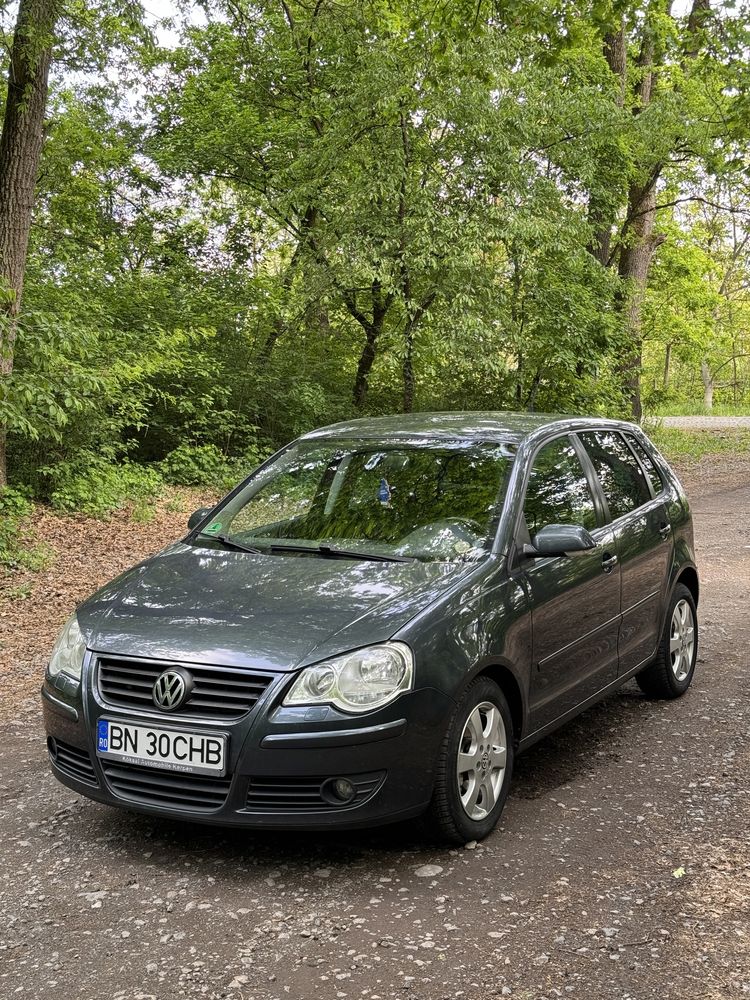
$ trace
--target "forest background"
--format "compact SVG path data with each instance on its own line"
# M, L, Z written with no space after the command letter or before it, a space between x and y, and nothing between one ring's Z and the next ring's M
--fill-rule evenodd
M155 496L166 483L226 488L288 439L316 425L361 415L414 410L531 410L647 417L708 409L750 413L750 14L745 3L653 0L494 0L214 0L176 5L166 0L0 0L3 70L7 83L0 93L0 481L0 502L9 524L34 500L98 515L135 499Z

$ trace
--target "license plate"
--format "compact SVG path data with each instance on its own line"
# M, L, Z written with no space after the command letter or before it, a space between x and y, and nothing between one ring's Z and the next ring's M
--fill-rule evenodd
M97 755L104 758L138 765L189 773L223 776L226 768L225 762L227 739L226 735L209 735L184 732L109 720L99 719L97 726Z

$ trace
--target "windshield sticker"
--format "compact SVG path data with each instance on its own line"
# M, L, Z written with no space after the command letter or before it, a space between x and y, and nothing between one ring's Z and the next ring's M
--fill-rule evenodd
M214 521L204 529L203 528L203 533L210 534L218 534L222 529L222 523L219 521Z
M392 491L391 487L385 478L381 478L378 493L378 499L383 506L390 506L391 496Z

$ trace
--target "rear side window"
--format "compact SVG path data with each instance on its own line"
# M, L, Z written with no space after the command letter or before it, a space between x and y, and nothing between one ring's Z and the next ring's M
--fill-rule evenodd
M581 525L590 530L597 525L596 509L589 485L577 454L568 437L555 440L546 445L538 452L530 475L524 508L524 513L529 533L532 537L545 526L552 524L568 524Z
M640 460L652 485L655 495L660 494L664 487L661 476L653 460L640 442L633 435L625 435L628 442L636 453Z
M651 493L642 469L620 434L613 431L585 432L579 435L590 457L600 482L613 519L623 516L651 500Z

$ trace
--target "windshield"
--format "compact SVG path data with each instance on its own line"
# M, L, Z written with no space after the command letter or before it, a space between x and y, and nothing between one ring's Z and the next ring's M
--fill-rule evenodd
M496 442L363 441L344 439L297 442L253 477L240 492L223 506L201 534L276 553L296 547L298 552L338 549L365 554L433 560L475 559L489 549L502 506L509 469L513 459L512 445Z

